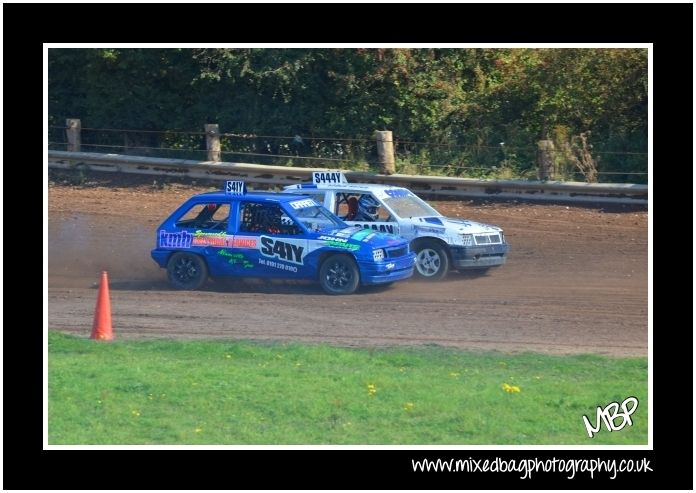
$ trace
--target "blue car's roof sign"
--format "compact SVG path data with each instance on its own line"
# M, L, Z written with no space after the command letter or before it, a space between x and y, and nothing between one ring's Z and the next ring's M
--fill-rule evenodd
M232 181L228 180L225 184L225 194L230 195L242 195L246 194L246 187L244 181Z

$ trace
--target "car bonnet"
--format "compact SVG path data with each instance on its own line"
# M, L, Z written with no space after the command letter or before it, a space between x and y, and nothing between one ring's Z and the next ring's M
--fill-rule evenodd
M353 243L363 243L375 248L398 246L408 242L403 238L392 234L379 232L359 226L351 226L351 227L329 231L324 233L328 235L349 240Z

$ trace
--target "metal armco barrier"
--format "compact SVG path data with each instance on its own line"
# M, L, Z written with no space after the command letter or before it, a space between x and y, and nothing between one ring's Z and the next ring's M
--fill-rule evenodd
M379 175L371 173L343 170L350 183L380 183L406 187L423 196L439 196L469 198L511 199L571 202L618 203L644 205L648 203L648 186L636 184L592 184L581 182L548 182L513 180L487 180L433 176L405 175ZM304 168L238 163L200 161L95 153L58 151L48 150L48 168L69 169L87 169L95 171L117 172L214 180L234 179L246 181L249 185L260 185L264 188L287 185L309 180L313 171L321 171L336 168L330 166L318 168Z

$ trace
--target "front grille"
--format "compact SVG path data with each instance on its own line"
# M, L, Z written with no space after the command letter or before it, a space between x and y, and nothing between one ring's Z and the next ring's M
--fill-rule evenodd
M502 243L501 239L501 235L497 233L492 234L480 234L474 235L476 245L481 245L500 244Z
M408 246L407 246L402 247L389 249L387 249L387 253L389 258L396 258L404 256L408 254Z

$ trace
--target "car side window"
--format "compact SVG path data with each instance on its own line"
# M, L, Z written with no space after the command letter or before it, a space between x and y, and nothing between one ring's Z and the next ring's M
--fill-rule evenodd
M319 204L323 205L324 204L326 192L322 191L315 191L317 192L304 190L303 189L302 194L310 197L316 202Z
M278 204L253 202L242 202L240 205L240 232L245 232L260 233L282 235L296 235L301 233L300 229L292 218L284 212Z
M351 221L356 220L358 209L358 201L360 196L359 194L337 193L334 213L339 217L347 221Z
M176 222L176 226L182 228L187 228L213 230L226 231L228 224L230 209L229 203L200 203L194 205L183 214Z
M341 193L337 197L335 214L347 221L359 221L364 222L387 221L391 220L391 216L388 210L370 193L357 194Z

